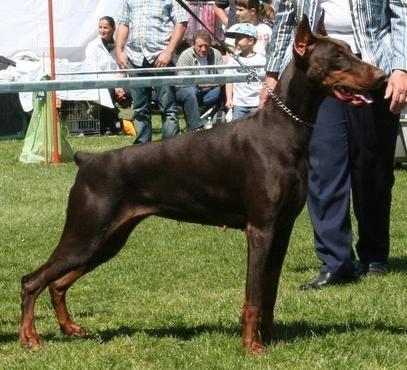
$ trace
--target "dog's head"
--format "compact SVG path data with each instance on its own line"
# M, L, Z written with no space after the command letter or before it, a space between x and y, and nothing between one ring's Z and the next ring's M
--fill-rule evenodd
M340 40L328 37L324 25L324 16L322 15L318 23L316 32L312 33L309 25L308 18L304 15L297 29L293 50L296 66L304 70L310 82L322 85L326 88L326 93L355 106L364 105L372 102L371 98L367 91L375 89L379 87L384 83L385 77L384 72L370 64L364 62L352 53L351 49L348 44Z

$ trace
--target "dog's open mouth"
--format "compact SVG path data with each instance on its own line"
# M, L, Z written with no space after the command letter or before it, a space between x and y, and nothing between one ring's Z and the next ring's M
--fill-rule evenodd
M336 98L345 102L350 103L357 105L364 105L373 103L373 99L369 93L365 91L359 91L346 87L342 85L336 85L333 89L334 94Z

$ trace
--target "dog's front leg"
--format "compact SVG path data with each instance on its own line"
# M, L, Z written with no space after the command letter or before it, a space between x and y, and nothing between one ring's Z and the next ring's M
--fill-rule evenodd
M284 225L275 230L271 247L266 260L265 273L263 281L262 293L263 295L260 325L261 338L264 343L269 343L272 338L272 330L274 315L274 308L276 301L280 275L294 222L294 219L285 223Z
M264 297L263 296L263 282L265 275L265 271L266 263L272 239L272 227L264 228L259 228L251 224L246 227L246 232L249 250L248 257L248 262L246 288L246 299L241 319L243 326L243 347L245 351L252 352L260 352L266 350L261 341L259 332L259 328Z

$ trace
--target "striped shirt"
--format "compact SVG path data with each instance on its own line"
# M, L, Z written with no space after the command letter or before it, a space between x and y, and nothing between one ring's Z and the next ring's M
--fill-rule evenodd
M407 0L349 0L352 20L352 27L356 44L361 53L363 60L382 69L389 75L396 69L407 70ZM300 22L302 14L306 14L310 20L312 29L318 20L316 16L318 7L318 0L280 0L276 15L268 64L266 70L272 72L281 72L287 65L292 56L292 48L293 36L296 25Z
M152 64L158 56L168 45L176 23L188 22L188 15L175 0L123 0L116 17L116 23L129 26L129 33L126 45L126 52L130 60L137 66L141 66L144 57Z

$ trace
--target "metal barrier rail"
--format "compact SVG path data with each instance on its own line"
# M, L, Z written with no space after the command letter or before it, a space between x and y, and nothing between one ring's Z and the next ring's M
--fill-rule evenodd
M124 87L123 88L162 86L175 86L205 84L219 84L239 82L247 82L249 77L249 73L240 73L233 75L216 74L196 75L186 75L180 76L176 75L168 76L128 77L124 78L76 80L49 80L30 82L4 82L0 83L0 93L12 93L25 92L48 91L75 90ZM258 75L262 80L265 76L265 73Z
M197 66L174 67L156 68L146 68L126 69L122 69L102 71L90 71L70 72L66 72L56 73L56 76L77 75L91 75L96 74L100 75L107 74L111 74L115 75L120 74L129 74L134 75L151 73L158 74L156 73L163 74L170 72L194 71L199 70L223 70L236 69L241 67L237 65L208 65L202 66ZM254 65L248 67L252 68L264 68L264 65Z

